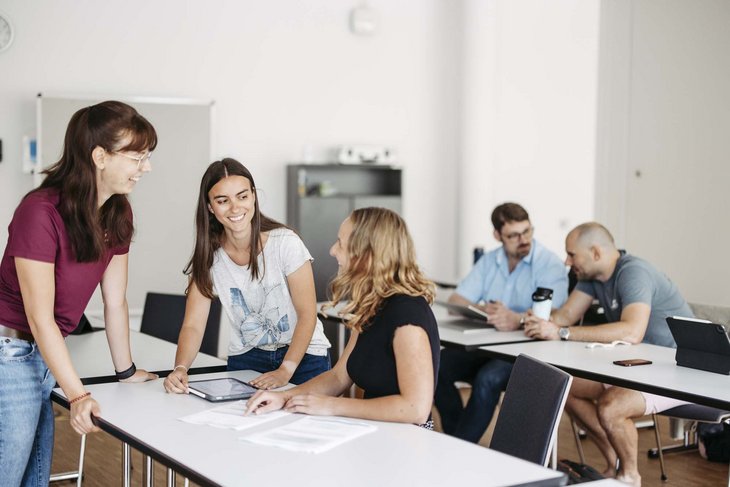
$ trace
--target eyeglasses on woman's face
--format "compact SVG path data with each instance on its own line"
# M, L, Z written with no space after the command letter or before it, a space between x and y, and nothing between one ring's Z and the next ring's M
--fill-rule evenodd
M151 157L152 153L151 152L147 152L144 154L137 156L130 155L120 151L113 151L114 154L117 154L134 161L137 163L137 170L139 170L143 167L146 162L150 162Z

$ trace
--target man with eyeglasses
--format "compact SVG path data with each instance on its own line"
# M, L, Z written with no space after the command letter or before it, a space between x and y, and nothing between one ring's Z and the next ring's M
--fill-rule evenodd
M533 228L526 210L517 203L504 203L494 209L491 218L494 229L494 238L502 245L480 257L470 272L459 284L448 301L455 304L477 306L489 315L489 321L499 332L520 329L526 312L532 306L532 295L538 286L553 289L553 304L559 307L566 301L568 289L567 269L560 258L533 239ZM438 381L435 396L435 404L440 414L442 427L445 433L476 443L480 440L493 416L501 391L505 389L512 367L512 363L484 357L480 353L448 348L442 350ZM456 381L471 383L472 387L471 396L464 408Z

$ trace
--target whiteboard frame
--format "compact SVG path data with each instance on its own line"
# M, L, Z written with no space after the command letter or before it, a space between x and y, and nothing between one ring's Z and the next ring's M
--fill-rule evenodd
M42 171L51 164L45 164L43 159L42 126L42 105L43 99L87 100L97 103L104 100L115 100L126 103L142 103L179 105L210 106L210 132L209 136L211 153L209 154L211 162L215 156L217 144L214 136L215 132L215 100L203 98L121 95L97 94L81 94L50 92L39 92L36 96L36 165L33 171L33 186L38 187L42 181Z

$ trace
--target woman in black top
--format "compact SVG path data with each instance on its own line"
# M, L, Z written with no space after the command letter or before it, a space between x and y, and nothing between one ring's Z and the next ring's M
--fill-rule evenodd
M340 226L337 240L329 252L338 260L339 271L332 283L332 306L348 299L342 311L352 336L334 368L292 389L281 392L260 391L248 401L247 413L259 414L278 409L316 415L332 415L417 424L432 428L430 417L439 358L439 339L436 321L429 306L434 296L434 285L423 276L416 263L414 245L403 220L394 212L381 208L356 209ZM364 399L340 397L354 383L365 391Z

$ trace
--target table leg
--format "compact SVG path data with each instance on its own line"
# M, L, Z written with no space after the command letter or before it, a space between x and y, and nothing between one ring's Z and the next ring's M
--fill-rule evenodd
M152 459L149 455L144 455L143 458L144 463L143 472L143 485L146 487L154 487L154 463Z
M175 487L176 483L176 475L174 470L168 467L167 472L167 487Z
M122 443L122 485L125 487L131 487L131 449L130 445L126 443Z

